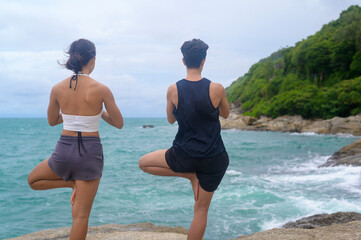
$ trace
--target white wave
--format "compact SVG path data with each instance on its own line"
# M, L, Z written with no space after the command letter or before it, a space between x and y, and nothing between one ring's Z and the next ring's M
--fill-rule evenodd
M228 170L227 169L226 174L231 175L242 175L242 173L235 170Z
M264 231L275 228L280 228L286 223L292 221L294 221L294 218L284 219L278 219L274 217L271 218L273 219L266 221L262 222L260 226L262 230L263 231ZM295 220L297 220L296 218Z
M289 134L292 135L299 135L312 136L319 135L323 135L325 134L320 134L313 132L304 132L300 133L294 132Z
M283 218L276 214L269 220L263 221L260 225L262 231L268 230L274 228L280 228L288 222L292 222L297 220L303 218L318 214L330 214L342 211L342 212L346 212L350 211L355 212L361 212L361 207L357 201L353 202L349 200L343 199L338 199L334 198L330 200L325 199L323 200L317 200L309 199L305 197L301 196L289 196L287 202L290 202L294 206L299 209L302 213L295 216Z

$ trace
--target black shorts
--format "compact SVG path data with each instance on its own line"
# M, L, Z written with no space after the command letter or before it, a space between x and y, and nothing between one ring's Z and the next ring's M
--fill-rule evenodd
M229 164L229 159L228 155L226 151L214 157L208 158L189 158L180 156L176 154L173 147L172 147L166 151L165 156L166 161L169 166L174 172L183 173L195 172L199 181L200 185L204 190L208 192L212 192L216 190L222 179L224 175Z

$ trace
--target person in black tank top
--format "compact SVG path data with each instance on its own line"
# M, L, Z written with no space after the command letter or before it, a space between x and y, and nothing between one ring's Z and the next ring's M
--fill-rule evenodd
M229 114L229 106L226 98L225 91L222 85L211 81L201 76L206 56L208 45L199 39L194 39L184 43L181 48L183 56L183 62L186 67L187 73L186 78L179 81L169 87L167 93L167 119L172 125L176 120L179 126L177 134L170 148L156 151L147 154L141 157L139 161L139 166L144 172L160 176L171 176L187 178L191 181L195 200L193 221L188 232L188 239L197 240L202 238L206 228L208 211L214 192L218 187L224 175L229 163L229 159L220 134L221 130L219 116L227 118Z

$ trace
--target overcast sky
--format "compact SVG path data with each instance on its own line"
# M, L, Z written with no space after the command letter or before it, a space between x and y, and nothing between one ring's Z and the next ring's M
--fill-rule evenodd
M56 61L65 59L64 52L74 39L85 38L94 42L97 49L96 67L91 76L110 87L121 111L125 117L165 117L166 90L169 85L183 78L185 74L180 47L184 41L199 37L210 46L203 75L213 81L221 83L226 87L239 77L246 73L252 64L283 47L290 46L316 32L325 24L338 18L340 13L351 5L360 4L358 0L225 0L221 1L209 0L104 0L100 1L80 0L39 0L35 1L23 0L12 1L0 0L0 117L46 117L49 94L52 86L70 75L70 71L59 66Z

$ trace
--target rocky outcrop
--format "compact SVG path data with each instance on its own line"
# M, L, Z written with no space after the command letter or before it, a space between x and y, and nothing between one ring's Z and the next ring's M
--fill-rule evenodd
M266 117L262 117L258 119L243 115L233 109L227 119L220 118L222 129L233 129L263 131L297 132L312 132L322 134L351 134L357 136L361 136L361 114L345 118L337 117L326 120L308 120L304 119L300 116L284 116L274 119Z
M139 223L137 224L122 225L114 224L110 224L94 227L89 227L87 236L87 240L97 240L101 239L114 240L142 240L146 239L155 240L187 240L187 230L183 228L179 227L156 226L151 223ZM13 240L69 240L70 228L63 228L50 230L46 230L10 239Z
M277 228L254 234L250 236L246 235L238 237L237 240L342 240L352 240L361 239L361 220L361 214L350 212L346 213L340 212L333 214L321 214L301 219L293 223L288 223L281 229ZM126 225L110 224L94 227L89 227L88 231L87 240L96 240L100 239L113 240L142 240L146 239L153 240L183 240L187 239L187 230L183 228L179 227L156 226L150 223L139 223ZM69 239L70 228L61 228L59 229L47 230L25 235L10 240L65 240Z
M327 226L314 229L289 228L281 229L277 228L258 233L248 236L241 236L236 239L239 240L361 240L361 221L354 221L349 223L341 224L334 224L330 226Z
M295 228L312 229L320 227L329 226L333 224L341 224L359 220L361 220L361 215L360 213L352 212L336 212L338 213L328 214L319 214L308 217L303 218L293 222L286 223L283 227L284 228Z
M291 222L284 225L282 229L277 228L258 233L248 236L241 236L236 239L239 240L342 240L352 240L361 239L361 234L360 230L361 224L361 214L353 212L339 212L332 214L320 214L300 219L295 222Z
M318 167L329 167L342 165L361 166L361 139L358 140L342 148L338 151L333 154L327 161L326 163Z

